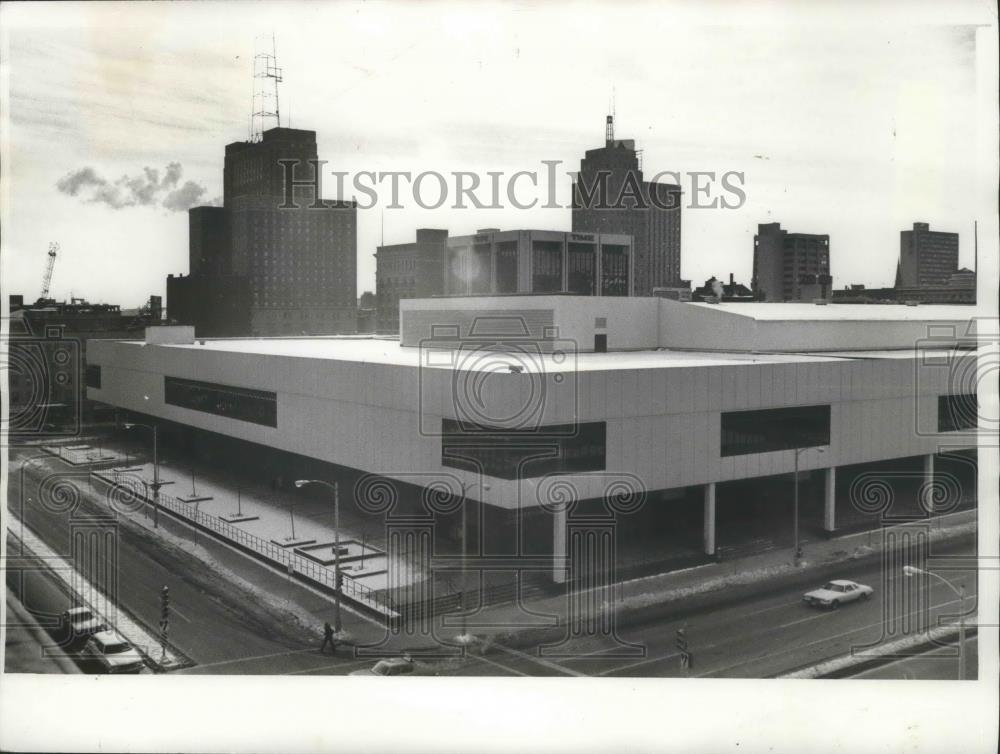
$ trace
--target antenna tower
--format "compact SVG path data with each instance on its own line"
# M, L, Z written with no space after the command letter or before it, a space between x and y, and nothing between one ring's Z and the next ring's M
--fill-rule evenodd
M255 41L255 54L253 60L253 88L250 141L259 142L267 124L271 120L276 127L280 127L280 114L278 84L282 82L282 69L276 66L276 55L275 38L273 33L269 36L258 37Z

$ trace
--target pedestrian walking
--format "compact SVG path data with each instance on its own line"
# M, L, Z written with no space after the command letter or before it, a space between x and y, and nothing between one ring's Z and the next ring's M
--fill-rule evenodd
M328 642L334 655L336 652L336 646L333 629L329 622L324 622L324 637L323 642L321 645L321 653L324 652Z

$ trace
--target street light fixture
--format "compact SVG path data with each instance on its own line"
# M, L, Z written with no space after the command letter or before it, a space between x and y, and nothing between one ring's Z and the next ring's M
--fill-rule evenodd
M802 560L803 553L800 541L799 526L799 457L802 452L813 449L816 449L818 453L824 453L826 449L823 447L810 446L812 447L797 448L795 452L794 491L794 513L793 517L795 561L796 565Z
M294 542L296 540L295 531L294 508L294 499L289 500L289 509L290 519L291 533L289 539L290 542Z
M300 489L309 484L315 484L325 486L333 491L334 505L334 516L335 538L334 546L335 564L335 605L334 628L336 633L340 634L342 629L341 616L342 580L340 565L339 500L339 486L337 482L330 483L323 480L307 479L301 479L294 482L295 487ZM294 522L293 524L293 538L294 536Z
M959 661L958 680L965 680L965 659L966 655L965 638L965 603L966 597L964 584L960 585L958 589L949 581L936 573L910 565L905 565L902 570L906 577L911 577L917 575L925 575L935 578L947 586L959 597L960 603L959 628Z
M156 425L145 424L136 422L127 422L123 424L124 429L130 430L136 427L143 427L151 430L153 437L153 456L154 476L151 486L153 493L154 523L154 528L158 528L159 491L161 486L159 475L158 452L158 431Z
M467 612L466 595L468 587L467 513L468 505L468 492L476 483L475 481L462 484L461 546L462 583L461 600L461 631L458 637L459 643L468 643L471 639L467 629ZM490 486L479 482L484 493L490 490Z

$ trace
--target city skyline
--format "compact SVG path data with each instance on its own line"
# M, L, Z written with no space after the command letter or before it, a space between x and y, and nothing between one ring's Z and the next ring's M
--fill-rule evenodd
M5 616L0 632L0 750L662 752L993 751L998 733L998 462L1000 101L997 4L973 0L482 0L205 0L0 3L0 427Z
M881 26L843 10L833 25L793 12L755 18L733 11L731 27L704 26L705 18L683 2L652 13L653 22L637 28L634 15L595 8L572 17L545 10L495 6L489 25L482 14L450 13L444 19L395 6L292 7L279 19L269 8L254 9L219 33L216 6L143 7L68 9L69 17L107 23L106 34L85 40L50 25L27 28L16 10L6 9L11 68L9 141L16 145L8 186L12 213L4 237L4 274L10 289L32 299L41 280L48 241L62 243L51 295L135 305L162 291L166 275L188 272L186 203L204 205L223 193L218 149L247 135L254 35L273 28L282 69L282 124L315 130L327 170L541 171L543 160L561 160L557 196L566 207L572 186L563 171L577 170L584 151L602 146L604 119L614 91L618 138L635 139L646 172L743 171L747 201L740 209L684 210L681 276L698 282L714 276L750 280L755 227L774 220L802 232L830 234L834 284L891 285L901 232L917 222L960 234L959 265L973 267L972 233L976 203L976 56L973 26L902 26L889 8ZM359 212L357 290L374 290L375 246L409 240L417 227L442 227L459 236L483 227L571 230L567 209L427 210L411 207ZM686 27L672 38L677 67L626 56L634 46L655 40L664 23ZM110 188L97 203L84 189L72 196L59 181L88 169L84 187ZM168 28L189 26L190 34L136 34L129 28L161 18ZM567 54L538 66L556 33ZM344 42L331 54L318 29L334 29ZM785 27L780 42L765 36L768 19ZM141 177L136 194L127 183L114 190L118 176ZM81 138L65 139L66 127Z

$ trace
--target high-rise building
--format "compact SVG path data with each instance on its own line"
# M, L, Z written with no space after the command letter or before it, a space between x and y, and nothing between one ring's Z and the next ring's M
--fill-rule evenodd
M959 233L931 231L928 224L916 222L911 230L900 231L900 253L897 271L896 287L947 286L951 275L958 271L958 255Z
M446 230L419 229L415 243L379 247L377 257L378 332L397 332L399 327L399 301L403 299L437 296L559 293L600 296L628 296L630 292L633 249L631 236L539 230L501 230L487 227L472 235L449 237Z
M573 191L572 228L574 232L582 232L627 235L633 237L632 296L650 296L654 288L680 286L681 242L681 189L678 185L645 180L634 140L619 140L614 137L613 115L608 115L606 123L605 147L586 151Z
M335 334L356 331L356 204L321 198L315 131L277 127L263 132L260 141L236 142L226 146L223 207L196 207L189 211L190 252L188 277L173 277L168 283L168 312L172 321L194 325L199 336ZM286 177L295 183L286 196Z
M617 234L530 230L501 231L496 229L484 229L473 235L452 237L448 241L448 254L445 281L445 293L449 295L535 294L558 293L592 296L631 296L631 273L634 258L633 241L630 236Z
M780 227L780 223L758 224L758 232L754 237L753 276L752 287L759 300L773 302L809 300L819 298L829 298L832 293L832 278L830 274L829 235L791 233Z
M448 234L447 230L425 228L416 230L416 242L379 246L376 255L376 331L384 333L399 332L399 300L407 298L426 298L444 293L444 279Z

